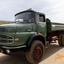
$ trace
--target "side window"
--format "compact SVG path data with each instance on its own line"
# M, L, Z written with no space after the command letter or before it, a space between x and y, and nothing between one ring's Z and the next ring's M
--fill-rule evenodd
M44 16L43 15L39 15L39 22L44 22Z
M37 22L44 22L44 16L42 15L37 15Z

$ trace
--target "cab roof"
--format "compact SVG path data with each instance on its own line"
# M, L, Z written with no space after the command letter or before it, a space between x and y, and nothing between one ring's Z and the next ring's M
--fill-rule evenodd
M22 13L26 12L30 12L30 11L34 12L38 14L45 15L44 13L33 11L35 10L29 9L24 11L23 11L16 14L15 15L15 16Z

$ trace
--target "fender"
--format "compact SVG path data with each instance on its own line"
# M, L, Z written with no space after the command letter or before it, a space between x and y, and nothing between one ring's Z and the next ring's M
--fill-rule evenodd
M37 39L38 40L42 41L45 46L45 39L43 35L41 34L34 34L32 35L28 38L26 45L27 43L27 46L30 46L32 43L32 41Z

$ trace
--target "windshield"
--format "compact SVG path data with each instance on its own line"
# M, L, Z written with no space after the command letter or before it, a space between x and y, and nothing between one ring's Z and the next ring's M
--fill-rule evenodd
M27 23L25 22L29 23L27 22L32 23L33 23L35 19L35 13L33 12L26 12L19 14L15 16L15 22L18 23Z

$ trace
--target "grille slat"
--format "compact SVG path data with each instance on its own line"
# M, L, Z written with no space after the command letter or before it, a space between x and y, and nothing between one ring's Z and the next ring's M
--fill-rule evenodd
M4 35L0 35L0 43L13 43L14 40L12 36Z
M13 42L13 39L7 39L1 38L0 40L12 40Z

